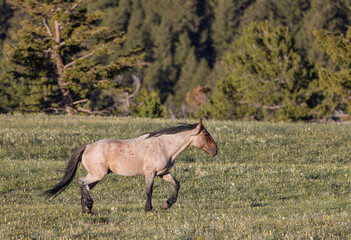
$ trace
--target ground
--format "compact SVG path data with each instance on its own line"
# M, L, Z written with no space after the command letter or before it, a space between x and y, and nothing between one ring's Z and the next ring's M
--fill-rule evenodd
M157 178L154 185L153 204L155 211L146 214L143 209L146 197L144 177L123 177L109 174L91 192L94 202L93 215L85 215L81 213L79 188L76 179L84 174L84 167L80 165L76 178L64 192L52 201L47 201L42 193L57 183L62 178L62 172L57 171L65 168L70 156L77 147L105 138L127 139L137 137L143 133L174 125L179 121L106 117L25 115L0 115L0 239L70 239L74 238L93 239L274 239L351 239L351 179L351 124L270 123L223 121L204 121L205 126L217 143L220 153L214 158L194 147L189 148L178 157L172 171L181 184L178 201L171 209L163 210L163 203L173 191L172 186Z

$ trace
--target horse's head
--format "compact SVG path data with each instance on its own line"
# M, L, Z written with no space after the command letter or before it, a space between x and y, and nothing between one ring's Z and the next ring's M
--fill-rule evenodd
M213 139L210 134L205 128L202 124L202 121L201 118L198 124L195 129L196 134L193 139L192 144L193 145L203 150L208 153L212 156L214 156L218 154L218 150L217 145Z

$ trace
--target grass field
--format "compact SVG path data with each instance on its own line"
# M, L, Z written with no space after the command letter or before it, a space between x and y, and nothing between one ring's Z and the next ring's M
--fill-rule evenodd
M178 202L169 210L162 210L163 203L173 190L171 186L160 179L155 179L153 199L154 212L144 213L145 193L144 177L124 177L108 174L92 191L94 202L94 215L81 215L79 187L75 181L60 195L52 201L46 201L42 193L60 180L63 173L56 171L65 168L70 156L76 148L103 138L134 138L146 132L174 125L178 121L105 117L76 117L33 115L29 116L17 115L12 116L0 115L0 239L193 239L351 239L351 124L307 124L239 122L225 121L204 121L206 127L218 144L220 153L214 158L195 148L189 148L178 157L171 173L182 183ZM81 165L77 175L82 176L85 170Z

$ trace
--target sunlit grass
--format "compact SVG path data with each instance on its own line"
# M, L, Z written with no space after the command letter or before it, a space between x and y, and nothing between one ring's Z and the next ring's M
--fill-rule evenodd
M143 133L176 124L179 121L105 117L75 117L36 115L27 116L19 115L9 116L0 114L0 239L70 239L74 238L97 239L246 239L351 239L351 178L351 126L347 124L300 124L215 121L204 121L205 125L218 144L221 153L214 158L195 148L190 148L180 155L172 171L181 184L178 201L170 210L162 210L163 202L172 192L172 187L158 178L155 179L153 201L154 211L148 214L143 211L146 196L143 177L123 177L109 174L92 191L94 202L94 214L90 216L81 214L79 189L75 180L67 190L52 201L46 201L42 193L60 180L62 173L58 171L64 168L75 148L103 138L134 138ZM83 176L86 170L80 165L78 175Z

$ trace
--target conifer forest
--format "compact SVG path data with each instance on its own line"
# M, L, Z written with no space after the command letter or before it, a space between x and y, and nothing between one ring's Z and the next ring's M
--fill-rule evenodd
M269 121L347 121L351 119L351 0L192 0L120 0L82 1L0 0L0 113L26 113L43 112L53 114L107 115L170 118L200 118Z

